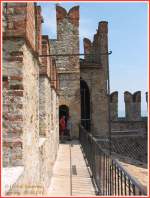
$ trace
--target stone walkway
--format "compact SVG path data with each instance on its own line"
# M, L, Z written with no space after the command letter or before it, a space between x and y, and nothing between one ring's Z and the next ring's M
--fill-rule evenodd
M81 150L80 145L77 141L69 141L65 144L61 144L59 145L59 149L57 159L54 166L52 180L51 179L51 184L48 191L48 196L91 196L96 195L95 192L95 188L92 182L88 168L84 159L83 154Z

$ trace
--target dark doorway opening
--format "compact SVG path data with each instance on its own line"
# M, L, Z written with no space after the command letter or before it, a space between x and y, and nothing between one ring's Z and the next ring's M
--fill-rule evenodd
M80 82L80 87L81 103L81 125L85 127L89 132L90 130L91 121L90 118L90 93L89 88L87 84L84 80L81 79Z
M65 120L67 123L67 121L69 114L69 107L65 105L61 105L59 108L59 119L63 116L65 116Z
M59 108L59 120L63 117L61 116L65 116L65 124L67 128L67 122L69 115L69 107L65 105L61 105ZM66 130L64 130L64 135L68 135L68 131ZM60 130L59 131L60 133Z

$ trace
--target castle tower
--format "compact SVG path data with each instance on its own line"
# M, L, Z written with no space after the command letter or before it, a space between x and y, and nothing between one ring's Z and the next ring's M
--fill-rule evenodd
M59 92L60 96L60 104L59 102L60 107L63 107L63 109L60 108L60 115L62 115L64 110L68 111L65 114L66 118L69 114L70 115L73 123L73 132L72 130L73 136L78 137L79 129L78 125L80 121L80 75L79 60L79 56L70 56L67 55L63 56L57 56L55 57L56 63L57 68L58 68L60 84L60 88ZM79 54L79 6L76 6L72 8L71 8L68 13L63 7L57 5L56 7L57 29L57 40L50 40L51 52L51 54L57 54L55 55L64 54Z
M108 136L108 101L107 80L108 56L108 23L105 21L101 21L99 24L98 29L95 35L94 36L93 41L91 41L87 38L84 39L84 51L85 55L83 60L80 61L81 77L84 82L84 84L86 83L88 87L89 91L90 99L90 108L90 115L86 115L86 119L90 117L90 131L96 136L100 137L104 137ZM82 111L82 115L84 115L83 120L85 116L85 115ZM81 107L82 105L82 101L84 101L83 99L81 102Z

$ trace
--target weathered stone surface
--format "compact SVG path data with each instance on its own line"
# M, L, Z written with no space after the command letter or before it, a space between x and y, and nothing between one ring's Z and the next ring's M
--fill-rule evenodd
M108 101L110 101L112 123L111 124L113 133L118 130L130 130L139 129L145 132L147 129L146 121L141 121L141 96L139 91L133 94L125 93L126 117L124 121L118 119L118 96L116 92L108 96L107 84L108 76L108 40L107 36L108 32L108 25L106 21L100 22L96 33L93 40L84 39L84 46L85 58L79 62L79 56L73 54L79 54L79 6L72 7L68 12L63 8L57 5L56 7L57 25L57 40L49 40L47 35L41 35L41 24L43 21L41 14L41 8L34 3L24 3L8 3L4 3L3 10L3 135L3 164L6 168L17 166L22 166L24 170L19 178L9 191L7 195L46 195L51 178L52 170L56 158L59 141L59 106L64 105L68 106L73 125L72 137L78 137L78 127L81 118L80 107L81 103L80 98L80 83L83 79L89 88L90 98L90 111L89 116L91 123L91 132L95 135L101 137L108 135ZM66 56L38 57L38 54L42 55L55 54L71 54Z
M127 132L130 131L128 132L137 131L142 132L143 134L147 133L147 120L135 121L137 120L133 121L134 120L130 121L126 120L126 118L125 118L121 120L118 120L120 119L112 121L111 125L112 131L119 131L117 132L121 131L119 132L123 131Z
M79 126L80 120L80 79L79 56L64 56L59 57L55 57L56 63L57 68L58 68L60 84L60 93L59 91L60 96L59 105L65 105L69 107L69 113L73 122L73 136L78 137L79 133L78 124ZM59 6L56 6L57 28L57 40L50 40L51 53L54 54L79 54L79 29L78 25L79 17L79 8L78 6L71 9L67 15L67 13L65 9Z
M117 120L118 118L118 92L114 92L110 94L110 108L111 120Z
M106 136L108 132L108 103L106 89L103 79L103 72L100 67L95 68L91 65L90 69L88 66L86 69L86 64L83 69L81 66L81 75L82 79L86 82L88 86L90 91L91 105L91 128L91 132L95 135L102 136Z
M42 49L46 48L46 55L50 52L48 35L43 37L43 41L47 43L42 45L41 40L35 41L41 38L40 26L36 31L35 24L37 19L39 27L41 24L40 8L30 3L14 4L10 3L7 10L11 16L12 23L12 27L17 29L6 29L7 34L9 31L9 37L3 41L3 165L8 167L24 165L24 172L8 193L10 195L41 195L45 193L50 182L52 169L56 156L59 139L59 124L58 107L59 105L57 91L57 87L58 81L55 81L53 85L50 80L52 77L56 79L57 75L56 67L52 64L52 60L48 57L41 60L36 57L34 51L38 45L39 53L42 53ZM23 25L26 30L26 34L22 38L20 37L25 29L23 30ZM27 20L26 27L23 21L19 28L21 20ZM45 70L46 67L46 71L44 74L40 69L39 73L39 67ZM45 139L45 140L41 141L43 134ZM36 7L37 8L37 17L35 14ZM38 34L36 38L35 34L37 30ZM53 65L53 72L51 72L51 68ZM53 119L50 117L53 112ZM42 73L39 80L40 72ZM51 123L51 122L53 122L53 128ZM29 38L28 42L25 41ZM8 36L5 33L4 36Z
M40 96L39 103L39 127L40 135L48 136L50 134L51 126L51 89L50 82L48 78L49 77L44 76L40 76L39 83L39 92Z
M100 22L99 25L97 33L94 36L93 42L91 42L88 38L84 39L84 49L85 55L85 59L80 61L81 77L87 84L89 88L90 92L91 102L91 115L90 113L91 121L91 131L94 135L99 136L107 136L108 134L108 103L107 86L107 82L108 54L107 56L108 49L108 45L107 30L106 32L107 26L107 22ZM107 55L102 55L105 53Z
M129 92L126 91L127 92L124 92L125 109L126 117L127 120L141 120L141 92L139 91L135 92L133 95Z

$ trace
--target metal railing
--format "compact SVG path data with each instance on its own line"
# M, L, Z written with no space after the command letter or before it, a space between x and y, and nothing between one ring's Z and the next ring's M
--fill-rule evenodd
M137 195L146 195L147 193L146 188L143 186L124 169L121 165L118 160L109 155L109 152L105 150L101 147L93 136L89 133L81 126L80 127L80 140L83 150L83 151L88 162L90 168L92 172L93 178L97 186L99 192L97 193L100 195L117 195L115 196L122 195L132 195L130 196Z

